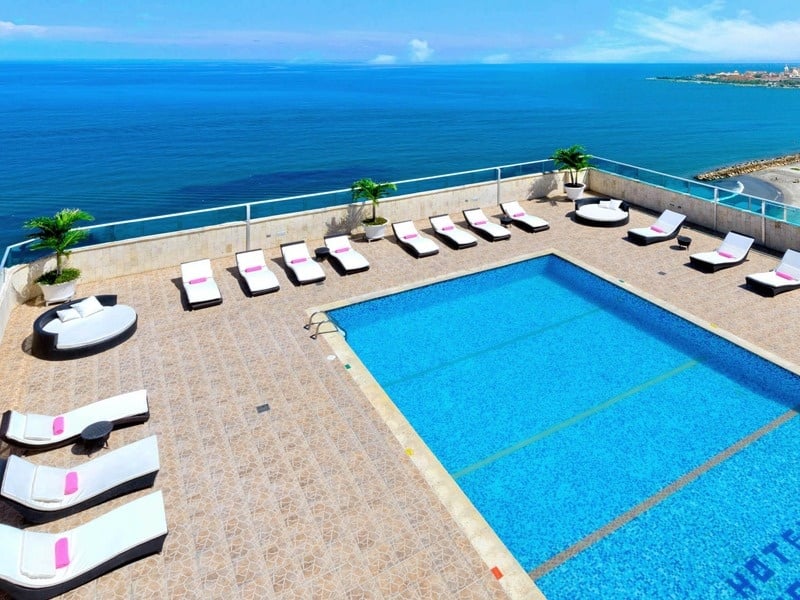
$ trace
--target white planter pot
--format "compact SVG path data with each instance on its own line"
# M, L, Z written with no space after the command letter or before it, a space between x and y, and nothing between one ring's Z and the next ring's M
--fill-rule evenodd
M64 302L75 296L75 291L76 279L65 283L51 285L39 284L44 297L45 304Z
M365 235L367 240L378 240L383 238L385 234L387 226L386 224L376 225L364 225Z
M564 187L565 192L569 200L574 201L581 198L585 188L585 184L565 184Z

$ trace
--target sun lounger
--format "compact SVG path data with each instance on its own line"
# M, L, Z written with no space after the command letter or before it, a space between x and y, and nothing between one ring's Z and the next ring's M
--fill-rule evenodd
M686 217L685 215L666 209L651 226L643 228L636 228L628 230L628 238L632 241L640 245L647 245L652 243L664 241L675 238L678 234Z
M434 255L439 252L439 246L432 240L419 234L413 222L414 221L402 221L404 222L392 223L393 230L398 242L403 246L414 256L418 258Z
M465 218L470 227L485 238L491 241L495 241L509 239L511 234L509 230L496 223L490 221L479 207L462 211Z
M202 259L181 264L182 284L186 294L188 305L192 309L216 305L222 303L221 294L213 275L210 259Z
M774 270L767 272L753 274L746 276L746 285L751 289L763 295L773 297L778 294L800 288L800 252L787 248L780 262Z
M529 214L522 208L518 202L514 201L500 204L501 208L505 214L512 219L512 222L529 232L539 232L549 229L549 223L543 219Z
M715 251L698 253L690 256L690 265L704 272L714 272L721 269L731 267L743 263L746 259L750 249L755 240L751 237L742 235L735 232L729 232L724 239L722 243Z
M101 421L110 421L115 428L144 423L149 419L149 408L146 390L139 390L107 398L54 417L35 414L25 414L10 410L4 413L0 422L0 439L11 445L29 449L46 450L66 445L77 440L84 428L91 424Z
M321 265L313 260L304 241L285 243L280 246L286 268L293 274L298 284L303 285L323 281L326 277Z
M67 516L125 494L153 486L159 467L159 456L156 436L151 436L107 453L100 457L67 469L34 464L16 455L10 455L6 461L0 461L0 499L20 513L27 522L42 523Z
M324 237L325 246L329 249L329 258L333 260L339 267L342 273L347 274L359 272L368 270L370 266L366 258L361 254L352 248L348 235L334 235Z
M239 273L246 285L251 296L263 294L279 290L280 286L276 276L267 266L264 257L263 249L245 251L236 253L236 262Z
M451 247L459 249L475 246L478 240L468 232L455 226L448 214L431 216L429 220L434 230L435 234Z
M168 531L161 490L128 503L63 533L49 533L20 529L0 523L0 589L16 599L37 600L61 595L121 566L162 550Z

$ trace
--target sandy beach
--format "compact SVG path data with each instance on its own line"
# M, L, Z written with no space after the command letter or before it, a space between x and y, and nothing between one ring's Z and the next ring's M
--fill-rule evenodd
M747 194L747 178L753 178L768 184L781 193L782 197L777 200L790 205L800 206L800 163L794 163L789 165L772 167L750 173L746 175L738 177L745 185L745 191Z

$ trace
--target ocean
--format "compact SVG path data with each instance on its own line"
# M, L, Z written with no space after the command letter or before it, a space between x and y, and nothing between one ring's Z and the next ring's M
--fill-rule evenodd
M800 151L800 140L791 119L800 112L800 90L669 82L653 78L747 68L781 70L784 65L554 64L432 66L278 65L258 62L70 61L62 62L0 62L0 249L25 238L22 223L29 217L53 213L62 207L78 207L91 212L99 223L349 187L354 179L399 180L543 159L556 148L579 143L591 154L684 177L727 164Z

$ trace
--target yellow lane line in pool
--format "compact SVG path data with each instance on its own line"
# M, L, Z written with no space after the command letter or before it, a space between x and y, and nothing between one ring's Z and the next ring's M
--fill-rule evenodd
M528 573L533 580L540 578L561 565L571 558L619 529L640 515L691 483L716 466L730 458L762 437L781 426L798 415L798 409L794 408L784 413L769 423L725 449L702 464L653 495L619 516L601 528L586 536L568 548L549 559Z
M452 477L456 480L481 468L579 422L610 407L624 399L640 392L697 365L697 361L691 360L675 368L636 386L586 410L558 423L547 429L531 436L482 459L452 474Z

